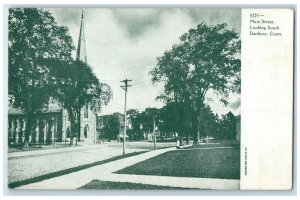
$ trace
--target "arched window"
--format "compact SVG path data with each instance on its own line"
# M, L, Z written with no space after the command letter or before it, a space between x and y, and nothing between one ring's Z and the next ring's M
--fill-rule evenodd
M84 118L88 118L88 104L86 103L84 107Z

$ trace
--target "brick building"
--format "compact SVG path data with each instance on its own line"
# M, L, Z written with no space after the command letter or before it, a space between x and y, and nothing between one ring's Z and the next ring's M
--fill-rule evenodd
M124 114L122 114L117 112L109 115L107 115L97 116L97 130L98 138L100 138L102 140L119 140L123 137L124 125ZM117 127L110 127L114 125L117 125Z

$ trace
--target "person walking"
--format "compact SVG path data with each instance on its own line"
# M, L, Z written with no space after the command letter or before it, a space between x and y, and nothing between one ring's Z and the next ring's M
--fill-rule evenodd
M177 149L181 148L180 147L180 142L179 138L177 138L176 145Z

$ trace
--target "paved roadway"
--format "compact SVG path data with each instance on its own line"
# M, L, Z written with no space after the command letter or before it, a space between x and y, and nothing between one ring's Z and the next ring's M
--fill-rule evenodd
M122 155L122 143L107 143L101 144L82 146L65 148L56 149L52 149L32 151L18 152L13 152L8 154L8 183L24 180L46 174L66 169L107 159L117 156ZM126 145L126 153L139 152L139 151L152 150L153 148L153 143L147 142L127 142ZM157 143L157 147L160 148L164 147L175 146L175 143Z

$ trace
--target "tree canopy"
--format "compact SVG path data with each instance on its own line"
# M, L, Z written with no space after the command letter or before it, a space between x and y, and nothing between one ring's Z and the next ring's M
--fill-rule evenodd
M239 38L239 34L232 30L228 29L226 24L211 25L211 26L201 23L195 29L191 29L180 37L180 42L173 45L172 49L165 51L163 55L157 58L157 64L150 72L153 84L161 82L165 85L162 93L156 98L168 104L173 102L177 103L179 111L183 109L184 113L189 113L186 124L192 123L190 128L194 129L197 135L200 131L200 125L201 113L204 106L205 97L208 90L211 90L220 97L219 99L223 104L227 105L230 92L240 92L240 60L239 56L241 43ZM196 134L195 140L199 138Z
M112 94L110 87L106 83L101 83L93 72L92 67L85 63L72 58L72 53L74 50L73 42L66 27L58 25L50 12L44 9L30 8L13 8L9 10L9 33L8 37L9 57L8 67L9 75L8 81L9 89L10 105L23 110L27 116L25 135L25 142L28 142L34 120L36 114L44 110L48 110L49 99L54 99L61 103L62 106L67 109L71 119L71 125L73 132L76 124L79 132L80 114L80 110L85 104L89 104L91 110L95 113L100 112L102 107L110 101Z
M25 134L25 144L28 144L29 137L34 121L34 115L42 110L47 108L50 96L54 96L56 92L55 87L57 83L54 73L58 67L48 60L58 60L68 62L72 60L71 53L74 48L71 38L66 27L58 26L50 12L42 9L30 8L13 8L9 10L8 33L8 51L9 55L8 64L8 70L9 74L8 79L8 92L11 99L10 105L21 109L27 114L27 120Z
M8 63L9 79L9 94L13 97L12 101L13 105L31 113L37 112L46 107L50 96L57 91L53 87L56 83L53 73L57 70L58 65L53 65L48 61L54 59L68 62L72 60L71 53L74 48L71 38L66 27L58 26L50 12L41 9L19 8L9 9L9 32L8 36L9 56Z
M155 118L155 122L158 131L162 133L162 135L166 134L167 135L177 132L181 138L185 136L181 134L186 132L191 133L192 126L188 124L182 123L186 120L183 111L179 112L181 107L175 103L171 103L164 106L164 107L159 109L155 108L148 108L143 111L139 111L135 109L129 109L127 113L128 122L132 126L129 130L129 139L139 140L144 139L144 132L149 133L153 133L153 121ZM217 140L230 139L236 139L236 121L235 117L232 112L219 116L218 114L214 114L210 106L205 104L202 110L202 114L200 120L200 126L202 130L201 138L212 137ZM185 135L187 142L192 135L189 134ZM161 139L164 140L163 136Z
M71 133L77 132L78 139L80 139L80 112L81 108L88 105L95 114L100 113L103 105L107 105L112 97L112 92L110 86L104 83L100 83L99 79L96 76L93 72L92 68L87 63L77 60L69 64L63 65L56 75L60 83L59 87L56 89L60 92L57 96L58 101L62 102L65 109L67 109L71 122Z

